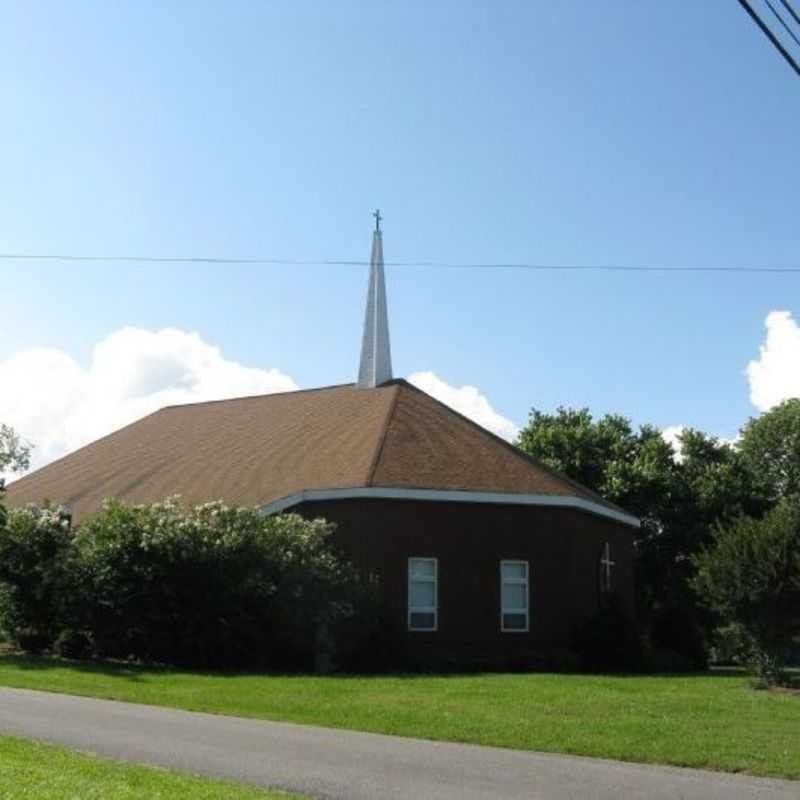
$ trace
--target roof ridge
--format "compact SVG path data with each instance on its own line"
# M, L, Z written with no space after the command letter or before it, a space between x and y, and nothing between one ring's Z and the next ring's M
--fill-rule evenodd
M387 437L391 421L394 415L398 402L402 379L393 380L386 382L381 386L391 385L394 390L394 393L388 408L382 428L379 435L377 444L367 474L365 485L371 486L382 454Z
M529 464L542 469L557 478L606 505L625 513L630 513L608 500L598 493L592 490L558 470L550 466L539 459L523 451L518 447L469 418L403 378L393 379L392 383L402 384L424 395L480 432L494 440L512 453L521 460Z

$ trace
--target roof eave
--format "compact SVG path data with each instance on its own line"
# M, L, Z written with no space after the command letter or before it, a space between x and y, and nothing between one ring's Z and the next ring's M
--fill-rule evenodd
M587 499L568 495L507 493L444 489L428 489L370 486L357 487L303 490L262 505L259 510L264 514L280 513L304 502L314 502L334 500L366 499L413 500L425 501L536 506L563 508L578 510L608 519L636 528L641 528L641 521L636 517L627 513Z

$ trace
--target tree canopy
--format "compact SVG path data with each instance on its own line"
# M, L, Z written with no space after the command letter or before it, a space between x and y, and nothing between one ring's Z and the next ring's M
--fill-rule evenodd
M740 445L741 452L751 471L758 479L761 489L771 501L776 502L781 498L800 493L800 399L788 399L759 417L750 419L742 431Z
M738 624L746 634L751 657L765 682L770 683L780 680L780 669L793 637L800 634L800 502L795 498L783 500L761 519L742 516L727 527L717 526L710 546L692 557L698 572L691 581L703 599L727 622Z
M685 621L674 625L676 641L663 642L664 646L689 648L686 655L699 662L703 657L701 642L692 641L691 630L709 626L689 584L695 569L690 557L710 542L714 525L731 521L743 513L758 516L768 507L763 489L740 450L732 444L694 429L683 429L679 435L677 448L664 439L660 430L651 424L635 428L629 419L616 413L594 418L588 409L560 408L551 415L534 409L517 443L522 450L581 483L640 518L643 524L635 536L640 617L650 622L660 614L680 611Z
M28 469L30 462L30 456L31 446L22 440L13 428L0 422L0 472L19 472Z
M0 423L0 473L7 472L19 472L28 469L30 462L30 456L31 446L23 441L19 435L8 425ZM4 478L0 475L0 530L6 524L7 518L6 509L2 502L5 488Z

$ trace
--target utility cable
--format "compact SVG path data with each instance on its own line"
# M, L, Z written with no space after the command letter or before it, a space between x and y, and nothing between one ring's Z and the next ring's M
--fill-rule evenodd
M797 24L800 25L800 17L787 0L781 0L781 3L794 19Z
M764 1L781 25L798 46L800 46L800 40L787 23L772 3L768 0L764 0Z
M784 47L774 34L753 9L747 0L737 0L740 4L773 45L781 54L793 69L798 76L800 76L800 65L790 54Z
M520 262L479 262L387 261L383 264L388 267L445 269L488 270L571 271L591 271L704 273L767 273L790 274L800 273L800 267L782 266L731 266L665 265L581 264L524 263ZM296 259L262 258L194 257L166 257L154 256L39 254L25 253L0 253L0 260L29 260L75 262L102 262L198 264L237 265L315 266L341 266L364 267L370 265L370 261L359 259Z

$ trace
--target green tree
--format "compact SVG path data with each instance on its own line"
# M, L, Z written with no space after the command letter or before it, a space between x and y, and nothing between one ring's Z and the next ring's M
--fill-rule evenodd
M753 474L758 477L763 492L773 503L786 496L800 494L800 399L788 399L759 417L750 419L743 429L739 448Z
M747 635L751 660L763 683L772 684L781 681L781 669L794 637L800 634L800 502L796 499L785 499L761 519L742 516L728 526L717 526L711 545L692 558L698 572L691 582L704 601L727 622L737 624Z
M666 588L674 592L670 602L692 606L694 602L688 584L694 570L690 557L710 542L715 525L728 523L742 514L761 515L767 509L767 504L742 456L733 445L696 430L687 428L678 435L679 447L668 477L663 483L663 493L654 504L655 513L644 521L639 544L642 558L648 564L650 580L657 581L667 578Z
M19 435L8 425L0 423L0 472L18 472L26 470L30 463L30 445L22 441ZM0 476L0 530L4 525L7 518L6 509L2 502L5 489L4 479Z
M655 506L662 504L669 494L676 468L673 449L653 426L643 426L636 432L628 419L620 415L608 415L595 420L588 409L570 409L561 407L552 415L533 409L528 424L520 433L517 444L523 451L645 519L656 516Z
M732 445L688 428L680 432L677 452L656 427L647 424L635 429L626 417L614 414L595 419L588 410L559 408L553 415L533 410L527 426L521 431L517 444L520 448L639 517L642 524L635 537L640 620L651 624L658 645L682 650L695 664L703 659L703 644L698 634L712 622L698 605L689 583L694 570L690 557L710 541L713 525L744 513L761 514L765 504L742 457Z
M8 425L0 423L0 472L19 472L28 469L30 462L30 456L31 446L23 441L19 435Z

